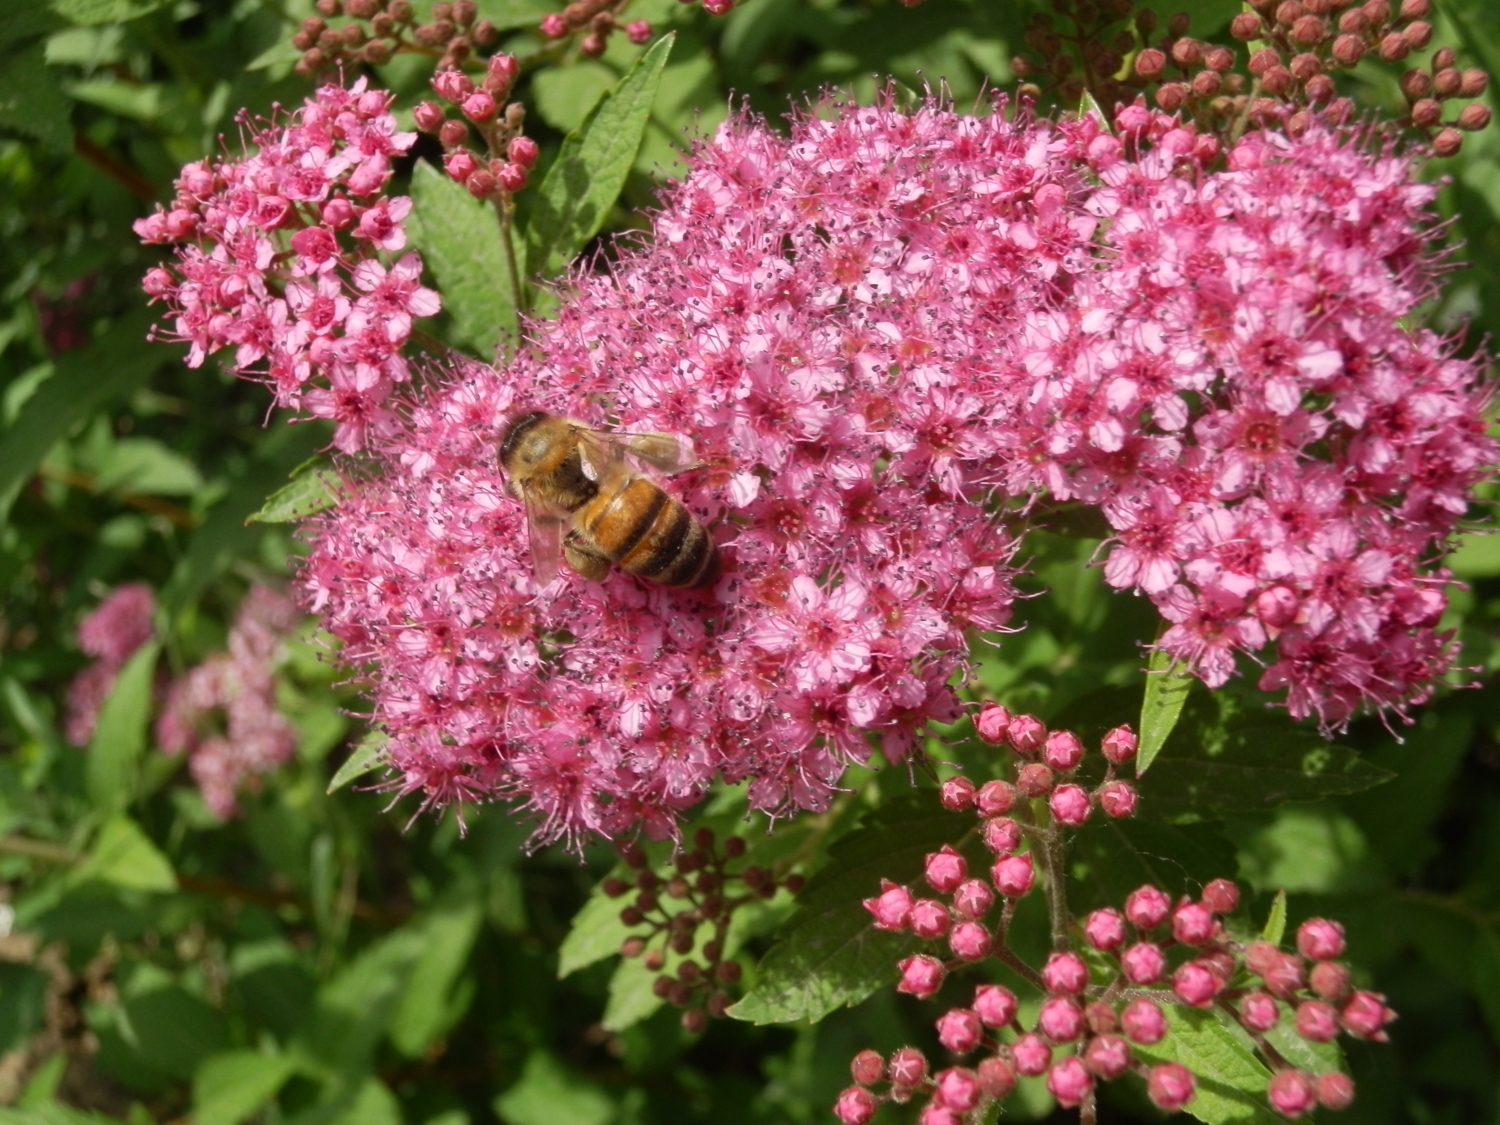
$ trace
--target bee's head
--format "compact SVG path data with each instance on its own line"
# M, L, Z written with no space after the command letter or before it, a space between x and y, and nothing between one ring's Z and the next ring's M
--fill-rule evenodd
M511 415L501 427L498 443L498 459L502 468L509 472L514 472L517 459L523 456L527 436L533 432L535 428L549 417L548 413L537 410L524 410Z

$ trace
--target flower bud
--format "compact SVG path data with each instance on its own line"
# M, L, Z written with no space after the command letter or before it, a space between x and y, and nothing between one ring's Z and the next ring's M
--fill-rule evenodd
M931 899L922 899L914 903L910 917L910 929L919 937L929 940L940 937L948 932L952 921L949 912L943 904Z
M875 928L890 931L901 931L908 927L914 900L907 888L895 884L888 880L882 880L882 893L878 896L863 900L863 906L873 915Z
M421 101L413 109L414 120L421 131L428 133L436 133L446 119L445 111L435 101Z
M1469 99L1477 98L1483 95L1487 89L1488 79L1487 72L1480 68L1468 68L1463 71L1460 78L1460 84L1457 92L1458 96Z
M1157 48L1148 47L1140 51L1136 58L1135 65L1136 74L1146 80L1156 80L1164 73L1167 61L1166 55Z
M1236 15L1232 20L1230 26L1230 33L1236 39L1242 42L1247 42L1264 37L1265 28L1260 16L1253 12L1243 12Z
M1110 763L1120 765L1134 760L1138 747L1137 737L1127 724L1110 730L1101 741L1101 751Z
M1316 1077L1318 1101L1321 1105L1334 1111L1346 1109L1354 1100L1354 1084L1348 1076L1337 1072L1329 1072Z
M1072 952L1054 952L1049 958L1041 973L1044 986L1050 993L1077 996L1082 995L1087 987L1089 976L1087 967L1082 958Z
M976 987L974 1009L981 1021L986 1027L999 1028L1010 1024L1017 1014L1018 1002L1014 994L1004 986L992 984L983 984Z
M1159 946L1150 942L1138 942L1125 950L1121 957L1121 966L1123 975L1131 984L1142 985L1152 984L1162 979L1167 967L1166 957Z
M1130 1041L1143 1045L1152 1045L1164 1038L1168 1029L1166 1017L1155 1003L1148 999L1142 998L1130 1002L1121 1014L1121 1028Z
M1052 1048L1042 1037L1035 1033L1025 1033L1010 1047L1015 1068L1020 1075L1030 1077L1038 1076L1045 1072L1050 1064L1052 1056Z
M1083 1065L1107 1082L1114 1080L1130 1069L1130 1044L1118 1035L1100 1035L1090 1041L1083 1054Z
M1313 1042L1330 1042L1339 1034L1339 1023L1338 1014L1332 1006L1322 1001L1310 1001L1302 1002L1296 1009L1295 1026L1297 1033L1303 1038Z
M964 777L955 777L944 782L940 788L940 801L944 808L954 812L964 811L972 807L975 801L976 787L971 779Z
M528 168L534 165L539 155L539 149L535 141L528 137L522 136L515 136L510 139L507 146L507 157L512 162Z
M1354 993L1342 1010L1340 1017L1343 1028L1355 1037L1385 1042L1388 1037L1383 1030L1384 1025L1395 1018L1396 1013L1383 1003L1385 997L1374 993L1362 991Z
M1179 1064L1167 1063L1152 1067L1148 1079L1148 1094L1154 1104L1168 1112L1176 1112L1193 1099L1197 1083L1191 1072Z
M1005 741L1011 721L1011 716L1007 709L1000 705L986 702L975 721L976 731L981 740L997 746Z
M1054 731L1047 737L1042 754L1042 760L1047 766L1059 772L1069 772L1077 768L1085 754L1084 746L1076 734L1069 731Z
M939 852L929 854L926 858L924 877L929 884L940 893L951 894L967 877L967 866L964 857L949 845L944 845Z
M986 1096L997 1100L1005 1098L1013 1091L1017 1081L1015 1069L1009 1061L997 1056L982 1060L977 1069L977 1076L981 1089Z
M1337 922L1320 918L1306 920L1298 929L1296 939L1298 951L1306 958L1316 961L1337 959L1344 955L1346 948L1343 926Z
M1491 113L1488 107L1480 103L1475 102L1467 105L1461 110L1455 124L1461 130L1473 132L1484 128L1490 123Z
M1277 1073L1270 1082L1267 1093L1273 1108L1284 1116L1294 1119L1301 1117L1315 1107L1317 1100L1317 1087L1314 1077L1303 1070L1287 1069Z
M956 1054L965 1054L977 1049L983 1036L983 1029L979 1016L972 1010L964 1008L955 1008L943 1014L936 1022L939 1040L945 1048Z
M1001 858L991 869L991 878L997 889L1004 897L1022 897L1031 889L1034 879L1033 861L1030 853L1019 855L1012 855Z
M1461 150L1463 142L1463 134L1455 128L1446 128L1439 131L1433 138L1431 143L1433 152L1437 157L1450 157L1455 155Z
M1125 916L1138 931L1150 930L1165 921L1171 909L1171 899L1166 893L1151 885L1147 884L1132 892L1127 898L1125 904Z
M1053 996L1043 1001L1038 1015L1037 1030L1055 1043L1071 1042L1081 1036L1086 1027L1082 1007L1072 998L1064 996Z
M1184 1003L1194 1007L1203 1008L1209 1007L1223 987L1223 981L1217 973L1196 961L1183 963L1172 975L1172 987L1174 992Z
M1199 903L1185 902L1175 909L1172 914L1172 929L1174 938L1185 945L1202 946L1213 940L1220 928L1210 908Z
M1023 795L1029 798L1036 798L1044 796L1050 792L1055 784L1056 776L1048 767L1039 763L1028 763L1019 769L1016 785L1017 790Z
M888 1073L892 1084L897 1087L906 1088L917 1086L925 1080L928 1072L928 1064L925 1056L918 1048L904 1047L896 1051L891 1055Z
M1022 832L1019 824L1009 817L998 817L986 821L982 829L982 837L987 849L998 855L1008 855L1019 849L1022 839Z
M1029 755L1037 751L1044 743L1047 733L1045 726L1036 717L1029 715L1018 715L1011 718L1008 734L1011 744L1018 752Z
M559 39L567 35L570 30L562 15L558 13L549 13L542 20L539 26L540 33L547 38L554 39Z
M1123 819L1132 816L1136 809L1138 797L1137 791L1131 784L1121 781L1112 781L1101 787L1098 793L1101 808L1110 818Z
M944 1108L963 1113L977 1107L981 1095L977 1075L967 1067L954 1067L941 1072L935 1078L934 1101Z
M994 900L994 894L989 885L980 879L970 879L961 884L953 894L953 909L965 918L976 919L983 917L992 907Z
M1222 915L1231 913L1237 908L1239 901L1239 890L1233 881L1221 878L1213 880L1205 886L1201 897L1204 904L1215 914Z
M1126 935L1124 918L1120 913L1112 908L1102 908L1091 913L1087 918L1084 925L1084 935L1091 947L1103 951L1111 952L1118 949L1123 945Z
M834 1111L839 1120L845 1125L867 1125L874 1117L879 1105L878 1099L869 1091L859 1086L853 1086L844 1090L838 1099Z
M1001 780L992 780L980 787L975 797L976 807L981 816L988 818L1003 816L1013 807L1017 794L1016 788L1009 783Z
M1412 122L1416 125L1423 128L1429 128L1439 123L1442 115L1441 105L1436 99L1428 98L1417 99L1410 111Z
M1068 827L1077 827L1086 822L1092 811L1092 804L1088 794L1082 787L1072 784L1067 784L1057 788L1049 798L1048 804L1054 819L1058 824Z
M1351 980L1349 970L1341 963L1330 961L1321 961L1314 964L1309 974L1309 986L1321 999L1340 1004L1349 997L1351 989Z
M901 977L896 991L910 994L920 998L927 998L939 989L946 975L946 968L937 958L924 954L919 954L899 962Z
M1063 1108L1077 1108L1093 1089L1093 1078L1086 1068L1082 1060L1075 1056L1068 1056L1051 1068L1047 1076L1047 1087Z
M1252 1031L1262 1033L1269 1030L1279 1022L1280 1014L1279 1006L1274 998L1265 992L1255 991L1247 994L1240 1000L1240 1010L1241 1022Z
M976 961L987 955L991 947L992 937L985 925L972 921L963 921L955 925L949 935L949 946L955 957L965 961Z

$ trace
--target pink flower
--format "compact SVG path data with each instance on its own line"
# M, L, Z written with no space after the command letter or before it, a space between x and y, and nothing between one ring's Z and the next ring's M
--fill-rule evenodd
M65 728L66 738L75 746L86 746L94 734L99 711L108 697L124 664L155 633L152 619L155 612L154 592L141 583L125 583L116 588L92 611L81 620L78 627L78 646L95 660L75 677L68 689Z
M883 879L881 895L863 901L863 905L874 917L875 928L899 932L907 928L914 900L908 889Z

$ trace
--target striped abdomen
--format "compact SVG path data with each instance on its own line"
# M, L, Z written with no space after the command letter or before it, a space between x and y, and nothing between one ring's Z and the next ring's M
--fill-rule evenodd
M618 487L602 487L597 495L577 510L571 532L580 542L573 545L573 551L587 555L594 554L641 577L671 587L688 587L706 584L715 577L716 546L705 528L680 502L646 478L634 475L623 478Z

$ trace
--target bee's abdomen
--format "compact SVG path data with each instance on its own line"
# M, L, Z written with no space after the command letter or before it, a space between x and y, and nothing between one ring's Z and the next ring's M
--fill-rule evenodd
M583 513L579 529L620 567L645 578L672 587L696 586L711 578L716 546L704 527L683 505L649 480L636 476L617 491L606 503L590 505Z

